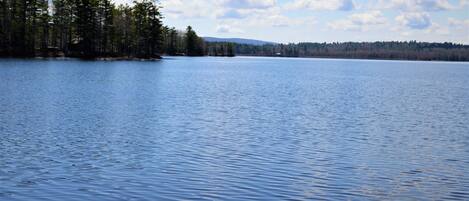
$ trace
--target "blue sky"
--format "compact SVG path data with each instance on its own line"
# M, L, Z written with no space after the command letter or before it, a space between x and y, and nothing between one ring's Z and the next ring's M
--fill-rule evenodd
M160 0L165 24L183 30L187 25L191 25L201 36L251 38L285 43L306 41L311 42L360 41L378 41L413 40L433 42L453 42L469 44L469 0ZM131 0L114 0L119 3Z

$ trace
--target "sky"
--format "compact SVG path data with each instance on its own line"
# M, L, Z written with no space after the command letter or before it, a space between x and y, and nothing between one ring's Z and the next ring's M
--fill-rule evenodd
M160 0L165 25L183 30L190 24L201 36L221 37L226 38L233 37L255 39L284 43L299 42L390 41L406 41L413 40L431 42L451 42L469 44L469 0ZM128 3L132 0L113 0L117 3Z

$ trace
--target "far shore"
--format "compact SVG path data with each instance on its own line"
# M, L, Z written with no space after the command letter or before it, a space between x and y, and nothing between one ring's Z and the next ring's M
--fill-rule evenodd
M212 55L196 56L174 55L160 55L162 56L149 57L151 58L129 56L111 57L84 57L62 56L39 56L23 57L9 56L5 57L0 56L0 59L45 59L68 60L72 60L95 61L160 61L165 59L165 57L242 57L263 58L261 57L269 58L273 58L310 59L330 59L353 60L361 60L380 61L378 60L387 61L417 61L440 62L458 62L469 63L469 61L449 60L440 60L418 59L414 59L392 58L376 58L344 57L335 57L321 56L313 57L315 56L307 57L283 56L246 55L224 56L216 56Z

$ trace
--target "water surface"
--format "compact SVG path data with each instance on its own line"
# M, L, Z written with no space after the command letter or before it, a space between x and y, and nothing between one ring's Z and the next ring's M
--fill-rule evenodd
M269 200L305 200L328 199L387 200L442 199L469 200L469 77L469 63L344 60L253 58L184 58L180 57L156 62L117 61L113 62L65 60L0 60L0 200Z

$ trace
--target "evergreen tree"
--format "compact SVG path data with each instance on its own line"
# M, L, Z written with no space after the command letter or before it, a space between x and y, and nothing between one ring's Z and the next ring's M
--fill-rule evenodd
M159 10L159 7L154 3L153 3L149 6L148 13L148 20L150 33L149 37L150 55L153 56L162 52L162 22L161 20L162 16Z
M26 46L27 42L26 40L27 18L27 10L29 1L12 0L10 5L11 5L10 9L11 15L11 33L10 31L11 41L10 46L12 55L23 56L27 55L29 51L28 51Z
M178 34L175 28L171 28L169 31L169 40L168 38L169 44L167 52L170 55L176 55L177 53L177 48Z
M76 18L75 21L76 29L78 40L78 53L80 57L84 57L89 58L95 57L97 55L95 51L96 50L96 46L97 26L98 25L96 16L97 0L76 0L76 10L75 14Z
M98 16L97 14L98 22L98 29L99 35L98 39L99 45L99 51L100 55L106 55L112 52L112 35L114 34L113 15L113 6L110 1L111 0L99 0L98 5Z
M199 38L196 33L192 28L191 26L188 26L186 30L185 39L186 51L186 55L191 56L200 56L204 55L203 39Z
M9 26L10 18L10 4L9 6L10 1L8 0L0 0L0 56L3 55L7 55L9 51L9 49L8 51L10 39L9 40L10 35L10 24Z
M38 37L38 41L41 43L37 46L41 49L41 54L45 55L47 51L49 42L49 27L50 17L48 9L48 1L46 0L39 0L38 3L38 10L37 8L38 14L37 18L38 20L38 25L36 33L37 33Z
M74 30L73 25L75 18L75 14L74 10L76 9L76 5L73 1L75 0L53 0L53 7L54 5L53 13L52 22L53 20L52 46L57 47L61 50L68 56L70 49L71 44L72 46L72 41L74 37L73 32Z
M133 55L133 50L135 47L134 41L136 37L135 36L135 30L134 17L133 12L131 7L127 5L119 5L114 11L113 18L115 30L113 38L116 48L116 54L120 55L124 55L128 56Z
M161 44L162 30L161 13L159 12L159 8L154 1L148 0L140 0L138 1L134 1L135 5L133 9L136 29L137 43L137 50L138 48L137 56L142 57L151 57L160 52L161 50L160 46Z

